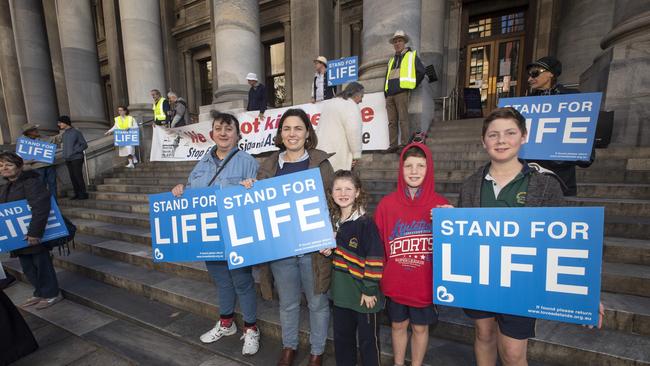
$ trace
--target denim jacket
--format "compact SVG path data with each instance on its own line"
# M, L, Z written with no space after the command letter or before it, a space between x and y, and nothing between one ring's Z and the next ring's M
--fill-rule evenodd
M238 151L235 147L229 154L235 154L211 185L222 188L238 185L244 179L256 177L259 166L258 162L250 155L243 151ZM217 170L226 159L221 160L217 158L215 154L216 146L214 146L202 158L196 165L189 176L186 188L206 188L214 176Z

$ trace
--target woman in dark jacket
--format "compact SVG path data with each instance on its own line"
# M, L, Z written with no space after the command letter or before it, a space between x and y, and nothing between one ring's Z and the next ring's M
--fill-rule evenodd
M39 174L32 171L23 171L23 159L14 153L10 152L2 152L0 156L0 174L9 182L0 187L0 203L8 202L26 199L31 208L32 217L28 227L26 239L28 246L11 252L12 256L18 256L23 270L29 281L34 287L33 296L20 306L34 306L38 309L44 309L53 305L62 299L60 294L56 275L48 248L41 245L41 239L44 233L51 207L50 194L45 185L41 182Z
M286 258L272 262L268 265L261 266L261 283L262 295L267 299L272 297L270 271L276 283L280 302L280 318L282 330L283 348L278 366L292 366L298 345L301 292L304 291L309 307L311 355L308 366L320 366L325 348L330 313L328 297L326 293L329 289L331 272L331 260L318 252L312 254ZM318 167L321 173L324 187L330 187L333 177L333 168L327 159L332 155L317 149L317 137L306 113L300 109L288 109L281 118L274 143L281 150L269 156L260 166L257 176L258 180L280 176ZM246 180L243 185L252 187L252 180Z

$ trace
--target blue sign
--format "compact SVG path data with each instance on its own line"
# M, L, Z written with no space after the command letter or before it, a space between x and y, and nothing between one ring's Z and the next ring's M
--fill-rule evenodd
M281 176L256 182L252 188L234 187L222 190L218 194L218 209L223 230L229 268L234 269L317 251L321 249L336 247L326 199L319 169L315 168L296 173Z
M334 60L328 61L327 66L328 86L338 85L358 80L358 56L353 56Z
M525 159L580 161L586 161L590 160L597 124L602 93L580 93L574 94L512 98L504 98L499 100L498 107L512 107L518 110L526 119L528 134L527 141L520 150L520 157Z
M207 187L209 188L188 189L178 198L171 193L164 193L149 195L151 237L154 262L179 262L224 260L224 248L221 236L221 230L217 210L217 187Z
M434 303L479 310L582 324L597 325L601 284L601 266L603 241L604 207L568 207L564 208L477 208L433 209L433 283Z
M23 158L25 160L31 160L48 163L50 164L54 162L57 145L55 144L35 139L21 137L17 139L16 154Z
M130 129L117 129L113 130L114 138L114 146L139 146L139 128L132 128Z
M26 237L31 219L31 210L26 199L0 204L0 253L7 252L29 246L26 239ZM63 237L68 236L68 232L59 209L53 197L51 197L51 208L43 236L40 242L44 242Z

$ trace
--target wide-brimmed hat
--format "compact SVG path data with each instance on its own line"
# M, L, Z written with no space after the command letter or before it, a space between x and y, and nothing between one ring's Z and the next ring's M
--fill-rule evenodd
M532 63L528 64L526 69L528 70L533 67L540 67L551 72L556 78L561 74L562 70L562 66L561 62L552 56L543 57Z
M249 80L258 81L257 75L254 73L248 73L246 76L246 80Z
M326 57L322 56L319 56L312 61L317 62L319 62L326 66L328 61Z
M37 124L27 123L22 126L22 132L24 133L31 130L37 129L41 126Z
M389 43L393 44L395 39L398 38L403 38L405 41L405 43L408 43L410 39L406 32L402 30L397 30L394 34L389 40Z

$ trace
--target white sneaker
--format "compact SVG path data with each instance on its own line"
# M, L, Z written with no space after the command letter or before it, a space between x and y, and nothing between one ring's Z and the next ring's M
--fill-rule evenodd
M200 338L201 342L206 343L212 343L216 341L225 336L230 336L236 334L237 330L236 324L233 321L230 327L221 327L221 321L216 322L216 326L204 334Z
M257 353L259 349L259 343L260 333L258 329L254 330L250 328L244 331L244 333L240 339L243 339L244 341L242 352L243 355L253 355Z
M128 162L130 163L126 165L126 168L135 168L135 164L134 166L133 162Z

